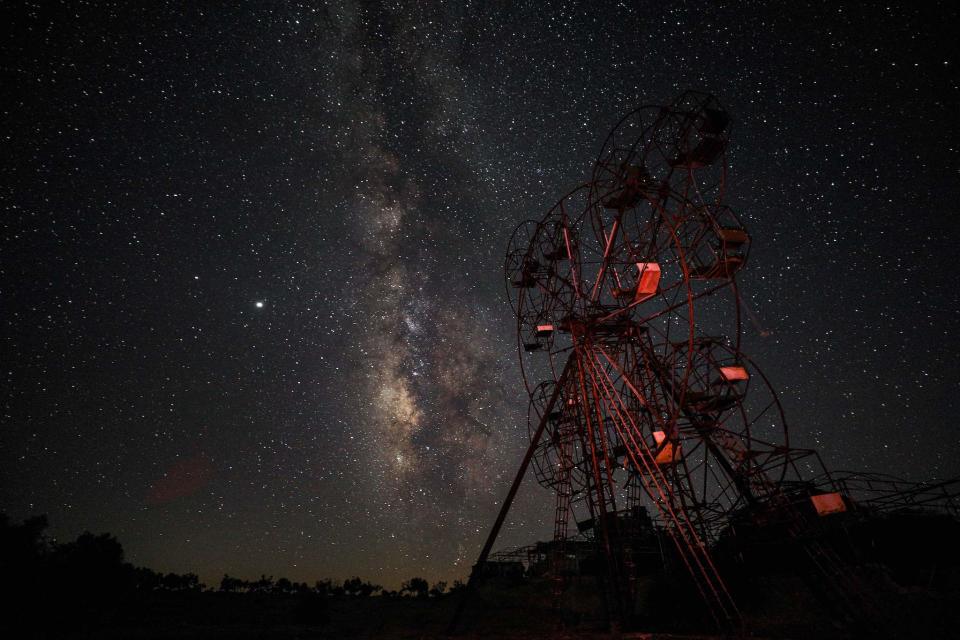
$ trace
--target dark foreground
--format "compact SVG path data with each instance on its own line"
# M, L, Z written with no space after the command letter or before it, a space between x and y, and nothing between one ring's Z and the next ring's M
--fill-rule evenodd
M44 537L44 517L13 524L0 514L0 638L233 639L263 638L290 639L361 638L411 639L444 637L463 592L449 593L442 582L431 589L423 578L412 579L397 593L354 578L338 585L328 580L310 586L281 579L239 580L225 575L217 591L205 588L193 574L161 574L124 562L121 544L109 535L84 534L71 543L56 543ZM871 524L868 534L845 528L844 539L853 543L865 604L858 612L826 595L819 574L801 571L802 563L788 563L790 547L752 545L753 554L739 553L739 565L725 568L746 626L736 637L841 640L856 638L960 638L960 524L952 518L915 514ZM608 638L605 607L595 573L571 576L556 608L551 581L528 570L521 575L489 577L471 596L459 633L463 638ZM719 638L690 582L678 571L653 570L636 578L634 612L626 638Z
M251 639L255 638L298 639L359 638L412 639L444 637L459 595L419 597L321 597L290 594L260 594L195 591L175 593L158 592L113 608L101 603L97 611L49 612L45 618L40 611L6 611L4 637L16 638L191 639ZM865 630L825 615L800 589L794 592L782 584L763 587L768 597L748 603L746 637L757 638L953 638L960 627L960 595L935 596L921 589L896 594L896 611L886 611L883 627ZM551 611L548 585L529 581L519 584L487 584L471 602L460 638L530 638L600 639L612 637L601 621L598 604L587 584L569 591L564 615ZM622 638L720 638L692 611L685 617L683 603L665 604L663 612L649 611L649 617L638 626L644 631L624 632Z

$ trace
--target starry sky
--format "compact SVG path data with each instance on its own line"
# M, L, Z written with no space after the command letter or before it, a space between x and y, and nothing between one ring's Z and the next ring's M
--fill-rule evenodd
M960 133L956 12L945 3L844 6L839 3L496 2L151 3L4 2L0 48L0 320L0 508L15 518L46 512L56 536L66 540L87 529L117 535L132 562L164 571L193 571L213 585L225 571L245 578L268 574L300 580L358 575L391 587L414 575L449 580L467 575L525 449L527 401L517 365L515 325L503 288L502 260L513 228L523 219L540 217L562 194L586 179L604 136L622 115L640 104L667 103L686 88L715 93L733 116L728 197L753 237L750 263L738 278L747 310L744 345L782 395L794 444L819 448L831 468L887 471L918 480L960 474L960 296L956 269L960 264ZM526 481L502 535L502 547L544 538L552 532L552 496Z

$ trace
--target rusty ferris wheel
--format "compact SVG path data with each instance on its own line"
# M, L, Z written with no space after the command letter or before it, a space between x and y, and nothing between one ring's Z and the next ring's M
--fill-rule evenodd
M736 276L746 266L752 239L735 212L724 204L730 117L714 96L689 91L667 106L642 106L624 117L606 138L587 183L569 192L540 219L520 223L510 239L505 267L506 288L517 319L517 337L524 382L530 397L528 451L471 577L471 584L489 553L519 485L531 462L538 482L556 495L553 556L557 589L562 589L563 546L572 520L590 534L604 563L604 588L612 618L628 620L636 600L630 535L619 515L643 504L653 511L718 627L737 627L741 614L709 550L736 514L776 513L791 534L803 538L807 515L789 489L823 468L815 451L791 447L783 410L767 378L741 348L741 311ZM833 554L813 541L803 546L811 563L825 576L839 575ZM815 509L843 508L841 496L828 491L812 496ZM837 584L837 591L849 598L849 585Z

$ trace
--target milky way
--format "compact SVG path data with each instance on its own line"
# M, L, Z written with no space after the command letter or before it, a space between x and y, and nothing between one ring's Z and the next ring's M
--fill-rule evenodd
M165 571L195 571L212 584L225 572L248 578L263 573L303 580L360 575L391 586L414 575L450 580L467 574L525 448L527 406L517 361L515 328L502 283L503 256L513 227L542 213L587 176L608 128L635 105L667 102L686 88L716 93L733 116L729 201L752 234L751 260L740 281L748 314L744 346L781 392L795 445L818 447L832 467L884 470L919 479L960 474L960 442L951 418L958 413L960 299L956 289L958 173L957 58L944 26L957 22L947 4L921 11L905 4L852 8L763 4L723 8L640 3L326 4L91 6L65 3L3 5L3 154L0 160L3 404L0 438L0 506L16 518L47 512L57 536L68 538L86 529L117 534L131 561ZM529 481L503 533L504 547L551 534L551 496Z

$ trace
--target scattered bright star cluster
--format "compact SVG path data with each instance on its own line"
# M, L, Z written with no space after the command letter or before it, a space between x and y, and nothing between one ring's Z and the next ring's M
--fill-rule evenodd
M108 530L123 542L129 561L163 571L194 571L213 584L224 574L305 579L359 575L391 587L412 576L449 580L466 576L526 447L526 401L517 366L515 327L502 282L503 253L515 225L538 216L585 177L607 131L635 105L667 102L686 88L715 92L733 115L729 196L754 238L750 262L742 276L748 350L782 395L795 445L818 447L831 468L887 471L918 480L960 474L960 357L958 85L954 8L911 4L567 2L331 2L310 3L8 3L3 6L0 303L2 314L2 428L0 432L0 506L16 518L46 512L58 536ZM503 547L550 535L553 498L529 481L504 529Z

